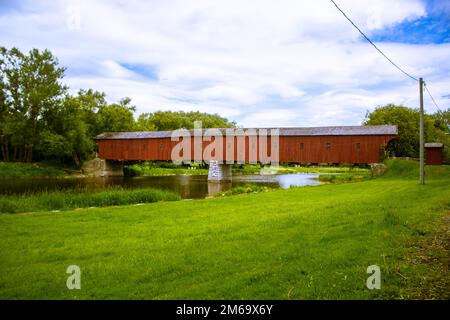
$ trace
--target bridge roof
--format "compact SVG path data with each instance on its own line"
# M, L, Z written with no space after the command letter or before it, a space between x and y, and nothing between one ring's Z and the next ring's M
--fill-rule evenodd
M347 126L313 127L301 127L279 128L238 128L242 130L255 130L254 133L264 129L268 130L269 135L271 129L279 129L279 136L341 136L364 135L398 135L397 126L393 125L378 125L376 126ZM96 137L97 140L122 139L138 139L161 138L170 138L173 132L174 131L141 131L139 132L106 132L101 134ZM221 133L225 135L227 129L220 128ZM193 129L188 131L193 135ZM207 129L203 129L204 134Z

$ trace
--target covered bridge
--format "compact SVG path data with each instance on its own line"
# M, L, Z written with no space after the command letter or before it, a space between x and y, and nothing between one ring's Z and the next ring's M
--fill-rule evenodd
M201 143L201 152L194 152L194 130L186 130L191 137L181 139L191 139L191 144L192 151L185 161L203 161L199 157L215 139L222 139L220 146L224 149L219 158L215 156L214 160L235 159L231 162L252 162L269 163L266 158L261 158L261 131L268 132L266 153L272 155L277 152L279 163L315 164L319 163L340 164L344 163L353 164L379 163L381 149L397 136L397 127L393 125L383 125L379 126L351 126L292 128L277 128L277 150L272 143L274 129L215 129L221 133L222 137L210 139L203 139ZM180 142L176 139L172 139L174 131L156 131L154 132L126 132L104 133L97 136L98 151L100 159L119 161L139 161L148 160L171 161L173 148ZM202 134L207 136L207 129L203 129ZM251 154L255 151L256 158L251 158ZM230 130L236 132L230 138Z

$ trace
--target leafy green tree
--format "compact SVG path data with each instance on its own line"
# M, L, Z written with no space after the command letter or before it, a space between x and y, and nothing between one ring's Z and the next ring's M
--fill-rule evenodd
M128 98L124 98L117 104L114 103L100 108L97 114L98 120L97 124L98 126L99 132L114 132L133 131L135 127L135 121L133 115L135 111L135 106L131 106L131 100Z
M450 134L450 109L448 109L444 111L438 110L433 116L435 119L435 126L442 131L448 134Z
M397 125L398 129L398 138L390 142L386 149L392 154L402 157L419 157L419 128L420 114L418 109L414 109L403 106L399 106L390 104L385 106L375 108L374 112L367 112L363 125ZM446 114L439 114L429 115L425 114L424 121L424 136L426 142L433 142L438 141L447 143L448 137L445 133L448 133L448 124L446 130L445 119Z
M106 100L106 94L102 92L91 90L93 89L83 90L83 89L78 92L77 96L73 97L79 105L82 115L83 120L87 128L89 136L93 138L97 135L102 132L100 120L97 114L101 109L106 107L108 104Z
M152 123L151 114L147 113L142 113L138 118L136 122L136 128L134 128L138 131L155 131L157 130L156 126Z
M185 113L185 115L189 120L190 123L189 128L193 128L193 125L194 121L202 121L202 124L203 128L232 128L236 127L236 123L234 122L229 122L228 119L224 118L217 114L213 114L203 113L197 111L195 112L191 112Z
M16 158L16 149L20 148L19 153L21 159L28 162L32 161L34 148L39 143L40 125L40 121L45 111L60 103L67 88L60 83L64 75L65 68L59 67L57 59L47 49L41 52L37 49L32 49L27 56L15 48L8 50L1 48L2 60L2 74L3 99L6 103L8 121L17 124L13 133L9 132L7 127L4 135L11 140L14 147L14 158ZM9 149L5 151L9 154Z
M63 162L67 159L71 159L76 166L81 166L82 161L89 158L92 154L95 148L95 144L86 119L87 117L86 111L81 106L81 102L76 97L66 96L64 103L47 115L46 119L47 125L42 132L38 149L45 158L50 158L57 159Z
M9 156L8 151L8 140L5 133L5 123L9 113L9 107L7 101L7 88L5 71L6 65L6 56L7 52L6 48L0 47L0 140L1 156L4 160L8 160Z
M434 128L432 136L428 137L430 142L442 142L444 145L444 160L446 163L450 163L450 108L443 111L438 111L431 116L434 118Z
M138 120L138 128L147 128L160 131L169 130L173 130L181 128L191 129L194 128L194 121L202 121L202 128L228 128L237 126L235 122L230 122L226 119L216 114L210 114L198 112L168 111L157 111L153 113L145 113L140 116Z

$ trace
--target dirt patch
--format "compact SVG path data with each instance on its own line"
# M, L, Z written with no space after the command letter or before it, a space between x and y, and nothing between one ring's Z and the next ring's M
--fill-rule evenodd
M417 242L413 248L411 253L407 258L408 263L418 268L423 268L427 273L418 279L414 286L403 293L407 299L441 299L446 300L450 299L450 210L446 214L436 225L435 231L425 236Z

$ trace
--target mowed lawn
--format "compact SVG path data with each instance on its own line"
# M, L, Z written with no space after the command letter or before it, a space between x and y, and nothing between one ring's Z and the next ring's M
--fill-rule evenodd
M212 199L155 203L137 206L127 206L25 214L4 214L0 216L0 299L117 299L340 299L409 298L420 297L424 289L428 293L448 281L448 275L432 263L417 258L421 243L436 232L450 208L450 168L443 166L427 168L427 185L419 186L417 164L397 161L384 177L361 182L298 188ZM78 265L81 269L81 290L68 290L66 269L69 265ZM368 265L381 266L381 290L369 290L366 286ZM440 254L432 251L419 254Z

